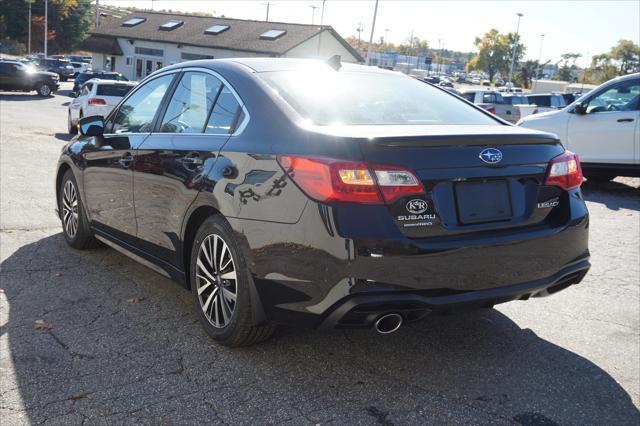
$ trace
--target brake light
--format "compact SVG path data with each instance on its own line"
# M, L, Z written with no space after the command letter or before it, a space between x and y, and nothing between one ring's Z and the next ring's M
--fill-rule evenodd
M559 156L552 159L549 164L545 181L545 185L554 185L559 186L566 190L580 187L584 179L583 173L579 161L578 155L570 151L567 151Z
M496 113L496 111L494 107L490 107L486 109L488 110L487 111L495 115Z
M106 105L106 101L104 99L98 98L92 98L88 99L88 104L91 105Z
M308 196L318 201L327 203L336 202L348 202L366 204L389 204L406 195L423 193L424 189L414 174L407 170L396 166L369 166L365 163L338 160L329 158L319 157L277 156L277 160L284 170Z

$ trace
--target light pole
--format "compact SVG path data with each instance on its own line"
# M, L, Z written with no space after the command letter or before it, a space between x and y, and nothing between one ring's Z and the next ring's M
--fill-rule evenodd
M270 7L271 5L275 5L275 3L271 2L267 2L265 3L261 3L261 5L266 5L266 20L268 23L269 19L269 15Z
M307 6L312 9L312 18L311 22L312 26L314 24L315 10L319 8L318 6L312 5Z
M437 56L438 62L436 68L436 73L439 74L440 72L441 51L442 40L443 39L438 38L438 45Z
M384 44L388 45L388 34L390 30L387 28L384 29L385 35L384 40Z
M48 0L45 0L45 13L44 34L44 57L45 59L48 55L47 56L47 51L48 45L47 47L48 41Z
M538 74L540 73L541 67L541 58L543 45L543 41L545 36L545 34L541 34L540 37L541 38L540 42L540 46L538 60L538 70L536 74L536 79L538 79Z
M368 48L366 61L366 65L370 65L370 62L372 50L373 37L374 35L376 18L377 14L378 4L378 0L376 0L375 3L374 13L373 18L370 35Z
M361 33L363 30L363 25L360 21L360 23L358 23L358 26L356 30L358 33L358 49L361 49Z
M520 22L522 16L525 16L521 13L517 13L518 18L517 23L516 36L515 34L514 44L510 69L508 79L508 87L511 88L512 86L512 80L513 70L515 63L516 54L518 43L518 38Z
M28 54L31 54L31 16L32 8L31 10L32 5L31 0L29 0L28 13Z
M320 32L318 37L317 54L319 57L320 55L321 45L323 29L324 9L326 0L323 0L322 3L321 9L321 13Z

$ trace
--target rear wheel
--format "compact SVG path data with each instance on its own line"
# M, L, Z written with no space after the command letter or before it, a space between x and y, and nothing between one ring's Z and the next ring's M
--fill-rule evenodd
M62 180L58 195L60 216L62 221L63 233L66 240L69 245L77 249L84 249L96 246L97 242L93 237L89 227L87 219L85 215L81 198L75 178L71 170L67 170Z
M40 96L46 97L50 96L53 92L52 87L47 83L42 82L38 86L37 91Z
M71 134L77 134L77 126L72 123L70 111L68 114L68 133Z
M193 242L191 253L190 272L191 288L200 321L207 332L213 339L224 345L234 347L251 345L269 338L275 329L274 325L268 324L257 326L253 325L252 304L250 293L251 278L240 250L233 236L233 232L227 222L221 216L211 216L201 225Z

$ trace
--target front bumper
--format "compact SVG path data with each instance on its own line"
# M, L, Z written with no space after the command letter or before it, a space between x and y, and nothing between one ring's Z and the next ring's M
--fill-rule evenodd
M526 300L532 297L544 297L558 292L582 280L590 268L589 260L584 259L547 278L519 284L503 287L472 291L431 291L427 290L414 292L383 292L359 293L345 298L325 313L318 326L319 329L369 327L381 316L388 313L399 313L406 322L417 321L432 313L442 315L480 308L490 308L497 304L518 300Z

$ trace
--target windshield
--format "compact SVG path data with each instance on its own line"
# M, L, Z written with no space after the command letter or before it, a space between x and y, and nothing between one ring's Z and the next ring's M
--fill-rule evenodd
M317 125L431 125L452 124L461 125L496 124L495 120L448 93L407 76L384 73L304 69L300 71L287 71L267 72L258 74L283 97L285 101L303 117L310 120Z

